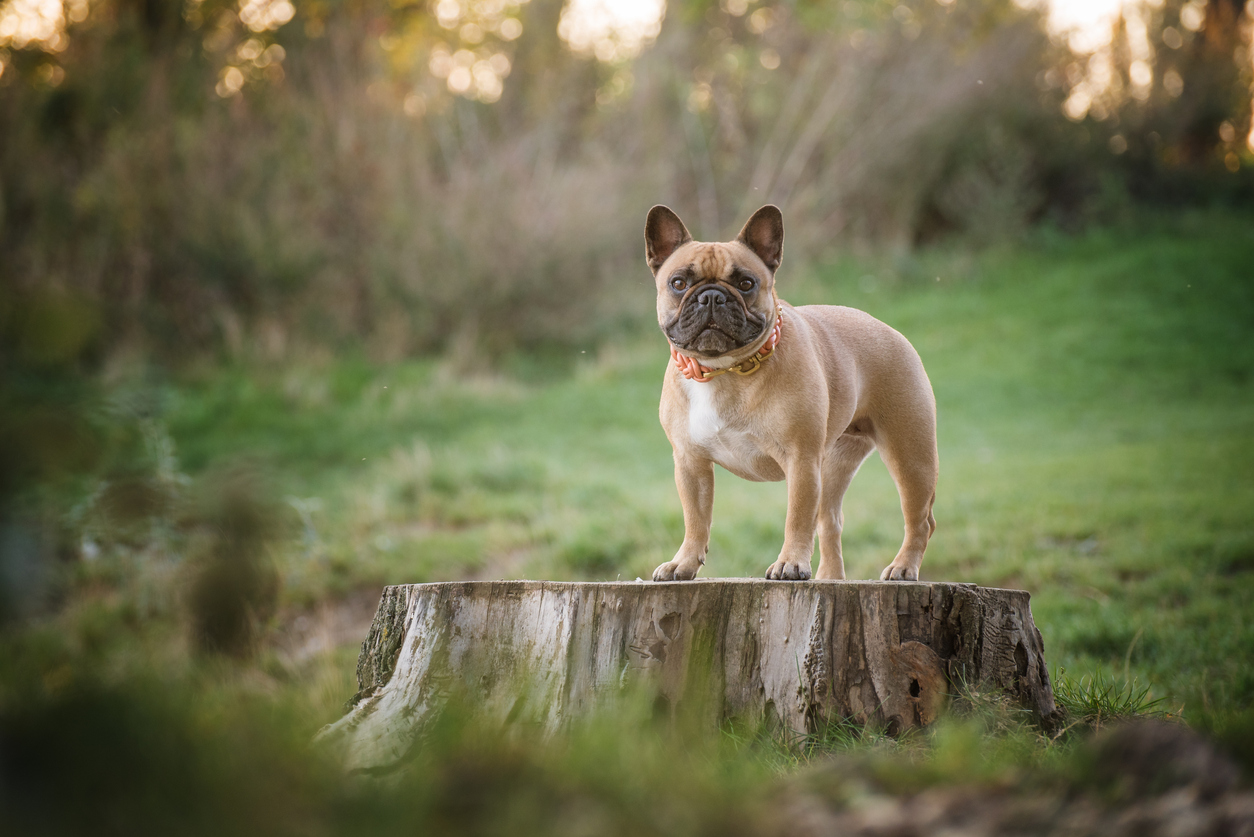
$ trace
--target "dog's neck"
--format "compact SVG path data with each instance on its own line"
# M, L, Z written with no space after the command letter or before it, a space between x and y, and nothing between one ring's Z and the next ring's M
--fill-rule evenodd
M684 377L702 383L708 383L715 377L727 372L735 371L742 375L753 374L773 353L782 335L782 301L775 298L774 321L769 328L764 329L763 336L735 353L713 358L697 358L680 351L671 344L671 353L677 368Z

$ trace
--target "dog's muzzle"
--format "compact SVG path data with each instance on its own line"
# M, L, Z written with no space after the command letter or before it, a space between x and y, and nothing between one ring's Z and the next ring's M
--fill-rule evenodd
M680 309L675 319L663 329L671 343L676 347L708 357L717 357L747 345L760 337L765 329L767 317L749 311L741 297L729 288L720 284L708 284L691 288L681 302Z

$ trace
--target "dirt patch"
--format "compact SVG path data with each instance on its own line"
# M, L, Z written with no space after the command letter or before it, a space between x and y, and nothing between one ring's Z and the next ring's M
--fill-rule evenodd
M278 627L271 633L270 644L288 664L297 665L347 645L358 646L365 640L380 600L381 588L371 587L357 590L345 596L324 601L311 608L281 613L278 620Z

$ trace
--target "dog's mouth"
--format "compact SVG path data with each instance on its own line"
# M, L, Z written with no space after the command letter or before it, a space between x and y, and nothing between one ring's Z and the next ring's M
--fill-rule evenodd
M752 343L765 332L768 317L749 310L740 296L720 283L696 288L685 297L674 320L662 327L673 346L685 351L709 358L722 356Z
M715 325L709 325L698 333L687 348L694 349L708 356L717 356L739 347L744 344Z

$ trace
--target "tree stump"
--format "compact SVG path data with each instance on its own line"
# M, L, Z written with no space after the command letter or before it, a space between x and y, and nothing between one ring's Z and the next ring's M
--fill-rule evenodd
M661 712L696 706L712 725L729 720L807 734L834 720L881 724L891 732L931 723L963 682L1002 688L1048 729L1058 719L1040 639L1031 616L1028 593L953 583L785 581L713 579L670 583L589 583L522 581L436 583L386 587L357 666L359 690L344 717L325 728L320 737L339 746L349 769L373 771L397 764L420 742L424 728L450 699L471 700L476 710L502 723L522 717L551 730L602 705L630 685L652 690Z

